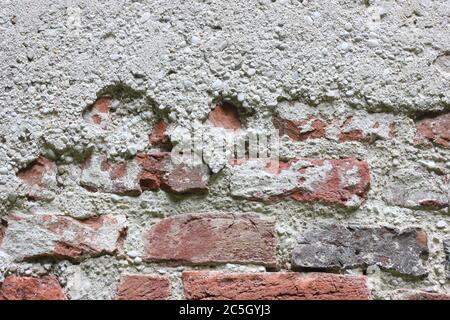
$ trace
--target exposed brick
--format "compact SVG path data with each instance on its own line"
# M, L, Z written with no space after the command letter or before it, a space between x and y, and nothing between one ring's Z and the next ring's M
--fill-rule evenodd
M420 168L413 167L413 168L402 169L396 170L386 185L384 194L385 198L389 204L415 209L436 209L449 208L450 200L450 176L444 176L436 174L432 172L428 172Z
M208 191L209 171L206 165L189 166L181 164L175 164L171 162L170 153L166 152L155 152L157 153L139 154L138 159L141 167L141 171L139 177L139 182L142 190L157 190L161 189L173 193L203 193Z
M292 139L298 141L303 141L309 139L316 139L325 137L325 130L327 126L327 123L323 121L312 116L310 116L306 119L297 121L293 121L285 119L275 116L272 120L274 126L279 132L280 136L286 135Z
M409 292L402 295L400 299L403 300L450 300L450 295L446 294L439 293L435 293L419 291L417 292Z
M33 200L44 200L49 199L48 191L56 188L57 184L56 179L57 172L57 168L56 164L52 161L46 158L41 156L24 169L18 172L17 176L19 177L26 186L26 193L29 198Z
M314 225L301 234L297 240L297 244L294 248L292 258L293 268L320 269L343 269L376 265L388 270L393 270L402 274L417 276L423 276L428 273L422 263L421 256L428 253L427 236L424 230L417 228L411 228L401 231L395 228L381 227L347 226L332 224Z
M0 287L0 300L65 300L65 295L56 277L51 276L47 276L40 278L26 277L12 276L8 276Z
M117 300L165 300L169 299L171 295L169 278L155 275L123 275L121 278L116 297Z
M106 158L106 156L100 155L95 155L83 162L80 180L80 185L92 192L102 192L129 195L137 195L141 193L141 189L139 183L139 178L140 168L138 162L135 160L128 161L124 163L113 163Z
M443 242L445 256L446 258L446 263L447 279L450 279L450 239L448 239Z
M150 190L155 191L160 189L164 181L164 177L169 170L171 165L170 154L169 152L156 152L152 153L144 153L138 154L137 159L140 165L139 182L142 190Z
M114 254L119 250L126 231L126 218L123 216L117 216L107 215L80 221L66 216L47 214L22 214L16 213L8 215L8 227L1 248L15 260L24 260L46 256L55 258L77 260L85 255L89 255Z
M349 116L342 119L337 118L330 120L323 117L317 112L310 114L297 118L296 120L288 119L278 116L273 117L272 122L274 126L279 132L280 136L286 135L296 141L303 141L311 139L327 139L339 142L356 141L367 143L372 143L377 140L383 139L388 140L395 136L395 122L393 116L386 114L369 114Z
M90 106L85 110L83 114L83 118L88 122L95 125L105 128L111 123L111 117L110 113L112 101L110 97L100 97L94 104Z
M221 213L217 214L187 214L167 218L152 226L145 236L146 245L145 250L145 261L162 261L185 262L195 264L226 263L240 263L259 264L271 267L276 266L276 243L274 225L273 220L263 219L251 214L239 215Z
M88 159L82 166L82 171L80 179L80 185L92 192L103 192L130 195L139 195L142 191L149 190L156 191L162 189L168 192L181 194L188 193L204 193L208 191L208 184L210 175L208 167L204 164L191 167L182 164L178 165L171 162L170 152L155 152L146 154L142 153L137 155L136 159L117 164L109 162L105 156L94 156Z
M236 130L241 128L241 124L238 111L236 107L230 103L225 102L222 104L216 106L214 110L209 113L208 120L209 123L216 127L223 127L221 128Z
M165 146L169 144L169 138L166 131L168 126L168 124L163 120L159 120L154 126L149 138L152 145Z
M310 159L296 159L289 162L274 162L273 160L253 159L248 161L238 162L234 166L230 180L230 189L233 196L257 200L270 201L286 199L291 199L302 202L318 202L342 205L348 207L356 207L362 204L367 197L367 192L370 186L369 168L366 162L353 159L338 159L332 160Z
M434 144L445 148L449 148L450 138L450 112L433 118L427 118L420 121L416 124L416 128L417 132L414 142L418 145L422 145L429 146Z
M365 276L349 276L321 273L300 274L296 273L232 273L197 271L189 271L182 274L185 295L185 299L198 300L282 300L367 300L369 297L366 280Z

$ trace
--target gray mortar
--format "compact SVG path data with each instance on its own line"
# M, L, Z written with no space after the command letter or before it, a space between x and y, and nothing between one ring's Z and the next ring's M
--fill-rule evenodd
M415 131L412 117L432 111L450 111L450 82L448 21L450 14L450 3L446 1L307 1L287 0L217 1L172 0L146 1L104 0L100 1L4 0L0 2L0 58L0 217L10 211L59 212L79 218L110 213L128 216L129 234L125 245L126 259L103 257L87 260L76 266L68 262L8 263L0 262L0 271L26 275L57 274L70 297L84 299L112 298L121 273L155 272L169 275L174 289L173 298L183 298L180 271L193 268L130 263L142 253L141 232L161 217L190 212L255 212L273 217L277 220L279 270L289 269L291 252L297 235L312 223L333 222L425 228L429 235L430 256L425 264L430 273L426 279L420 280L401 277L371 267L367 270L372 296L381 299L396 297L395 289L425 289L450 293L441 241L449 238L450 220L447 209L432 211L391 206L385 202L385 187L398 167L414 174L415 166L443 175L450 172L448 150L434 148L418 152L411 144ZM316 204L299 204L292 201L266 204L231 198L229 193L230 173L225 169L212 177L208 196L174 197L162 192L145 192L137 198L89 192L79 186L79 162L94 150L107 152L114 160L121 161L128 157L129 143L140 151L155 112L167 115L171 127L194 127L205 120L219 95L240 102L245 110L255 111L254 116L247 118L248 127L263 129L271 126L270 115L285 109L284 100L298 101L297 108L287 114L301 115L302 106L318 106L332 114L342 116L353 108L364 114L368 111L385 111L397 116L397 137L394 141L378 140L371 147L355 142L337 144L329 140L294 142L282 139L281 158L303 157L322 158L353 157L366 160L370 164L372 183L368 201L356 211ZM127 117L108 134L89 128L81 115L102 90L119 80L146 95L125 105L147 106L147 97L156 103L150 111ZM15 174L42 153L59 161L58 187L52 202L29 202L24 198ZM213 268L257 271L261 268L225 265ZM447 227L437 227L439 221L447 222ZM220 168L223 163L219 159L213 168ZM359 274L363 270L345 271Z

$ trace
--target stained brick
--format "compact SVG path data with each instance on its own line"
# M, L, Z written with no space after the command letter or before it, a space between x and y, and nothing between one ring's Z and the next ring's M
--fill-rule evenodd
M169 278L155 275L123 275L121 278L116 297L117 300L164 300L169 299L171 295Z
M80 221L66 216L47 214L24 214L17 213L8 215L8 227L1 248L15 260L24 260L41 257L51 257L55 258L77 260L83 256L88 255L114 254L119 250L126 231L126 218L123 216L117 216L107 215Z
M65 300L65 296L63 290L56 277L50 276L46 276L41 278L8 276L0 287L0 300Z
M145 236L146 245L145 252L145 261L161 261L184 262L195 264L230 263L259 264L271 267L276 265L276 241L273 221L260 218L256 215L250 214L239 215L221 213L217 214L186 214L167 218L152 226Z
M279 272L280 273L233 273L198 271L190 271L182 273L184 292L186 299L197 300L299 300L365 300L369 298L366 280L365 276L348 276L332 274L318 273L303 274Z
M371 265L378 265L384 269L391 270L407 275L418 276L423 276L428 273L422 262L421 257L428 253L427 236L424 230L417 228L411 228L401 231L395 228L383 227L345 226L333 224L312 226L300 235L294 248L292 258L293 268L340 270Z

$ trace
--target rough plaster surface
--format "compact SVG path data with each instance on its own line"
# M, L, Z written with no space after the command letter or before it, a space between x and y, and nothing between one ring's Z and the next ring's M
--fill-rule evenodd
M171 275L173 298L182 298L181 271L195 269L190 266L174 267L142 262L143 249L142 233L162 217L192 212L255 212L275 218L278 237L279 270L288 270L297 235L311 225L334 222L397 227L420 227L428 232L430 253L425 265L429 273L423 280L402 277L373 266L366 269L373 298L396 298L396 289L413 289L450 293L442 241L449 238L449 207L436 210L421 207L418 201L424 199L421 176L450 174L450 151L436 148L417 151L411 142L415 134L414 121L426 114L450 112L450 3L446 1L299 1L295 0L209 1L192 0L186 1L104 0L100 1L2 0L0 6L0 218L11 212L55 213L81 218L107 214L127 216L128 228L124 257L102 257L85 260L78 264L46 260L13 263L4 252L0 252L0 280L4 272L27 275L56 274L69 297L75 299L114 298L120 274L152 272ZM159 113L167 116L172 141L180 141L175 128L197 128L207 117L219 96L239 103L246 114L245 127L260 129L271 125L271 115L278 114L294 120L313 107L333 117L344 117L348 113L360 115L359 125L364 125L368 112L381 112L386 120L396 122L396 138L390 140L384 127L376 130L377 140L372 146L351 142L336 144L333 139L297 141L282 140L280 157L333 158L354 157L369 162L372 182L367 201L355 210L317 204L301 204L293 202L261 203L233 197L229 192L230 172L223 169L223 159L211 160L210 169L217 173L210 182L208 195L172 196L162 191L142 193L138 198L101 192L92 193L79 185L80 163L89 154L105 154L116 161L124 161L138 152L147 151L146 138ZM99 128L89 125L83 114L105 88L118 81L144 94L132 101L115 100L113 108L126 111L118 121ZM56 183L43 198L33 202L26 196L26 188L16 175L42 154L59 162ZM448 182L435 185L432 196L445 203L449 199ZM210 268L238 271L264 271L264 267L224 265ZM246 195L245 184L233 179L238 193ZM286 187L292 177L287 174L274 184ZM363 270L353 269L344 272L360 274Z

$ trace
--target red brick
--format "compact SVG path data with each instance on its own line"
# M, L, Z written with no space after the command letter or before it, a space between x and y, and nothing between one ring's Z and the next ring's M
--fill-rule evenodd
M301 274L280 272L281 273L232 273L197 271L189 271L183 273L182 277L183 281L185 298L193 300L287 300L367 300L369 296L366 277L362 276L347 276L334 274L318 273Z
M152 275L124 275L121 279L117 292L116 299L119 300L165 300L169 299L171 295L170 282L167 277Z
M414 142L418 145L427 145L429 146L433 144L446 148L450 148L450 112L433 118L427 118L420 121L416 124L416 128L417 132Z
M57 168L56 164L52 161L46 158L41 156L34 161L26 168L18 172L18 176L23 182L26 186L26 193L29 198L33 200L45 200L47 197L45 192L50 189L55 188L57 183L56 182Z
M150 190L155 191L160 189L163 183L165 175L169 171L171 163L170 156L170 152L153 152L155 153L138 154L137 159L140 165L139 182L142 190Z
M312 192L299 191L295 191L291 196L294 200L304 202L316 202L332 203L346 205L347 201L351 200L354 195L365 200L370 184L370 178L368 164L365 162L353 159L338 159L336 160L310 160L314 168L324 167L326 162L330 164L331 168L327 175L325 181L319 182L314 186ZM347 173L355 169L358 182L353 184L346 176ZM303 168L298 171L305 176L304 181L308 178L308 172L309 168Z
M314 115L310 114L296 120L290 120L277 116L273 117L272 122L274 126L279 132L280 136L286 135L296 141L303 141L311 139L327 139L339 142L357 141L364 143L372 143L378 139L392 139L395 135L395 122L389 115L381 114L373 114L353 116L347 116L343 121L339 118L331 119L322 118L320 114Z
M328 125L322 120L316 118L310 115L307 119L303 120L296 121L292 121L278 117L274 117L272 120L274 126L279 132L280 136L287 135L292 139L296 141L303 141L309 139L316 139L325 137L325 130ZM310 126L308 130L304 130L306 126Z
M208 190L208 185L210 174L208 167L203 164L191 167L183 164L174 164L171 160L171 154L168 152L155 152L151 153L142 153L137 155L135 159L122 163L113 163L102 155L95 155L85 161L82 165L80 181L80 185L92 192L101 192L112 193L135 196L146 190L156 191L162 189L168 192L181 194L188 193L206 193Z
M140 154L137 156L141 169L139 176L139 182L142 190L157 190L162 189L168 192L181 194L186 193L204 193L208 191L209 171L206 165L189 166L181 164L174 164L171 160L169 152L154 152L156 153Z
M0 300L65 300L65 296L63 290L56 277L50 276L39 278L12 276L8 276L0 287Z
M222 127L222 128L235 130L240 129L241 125L237 108L230 103L226 102L216 106L214 110L209 113L208 119L209 123L216 127Z
M262 219L255 215L239 215L221 213L217 214L187 214L167 218L152 226L145 236L146 245L145 250L145 261L161 261L184 262L195 264L228 263L239 263L258 264L272 267L276 266L276 244L274 224L271 220Z
M164 146L168 144L169 143L169 139L166 131L168 126L168 124L163 120L159 120L155 125L150 135L150 143L153 145Z
M124 216L118 216L106 215L81 221L65 216L46 214L22 214L17 213L8 215L8 226L1 247L5 252L16 260L24 260L42 257L51 257L61 259L66 259L77 260L83 256L88 255L95 256L105 254L114 254L118 252L126 232L126 220Z
M230 187L232 195L256 200L273 201L291 199L301 202L319 202L329 204L336 204L351 207L359 206L366 200L368 191L370 187L370 177L368 164L363 161L350 158L346 159L333 159L329 160L317 159L295 159L288 162L274 162L274 160L256 159L235 162L230 181Z
M100 97L94 104L90 106L85 110L83 114L83 118L88 122L92 124L106 128L111 122L111 117L110 112L112 101L110 97Z

